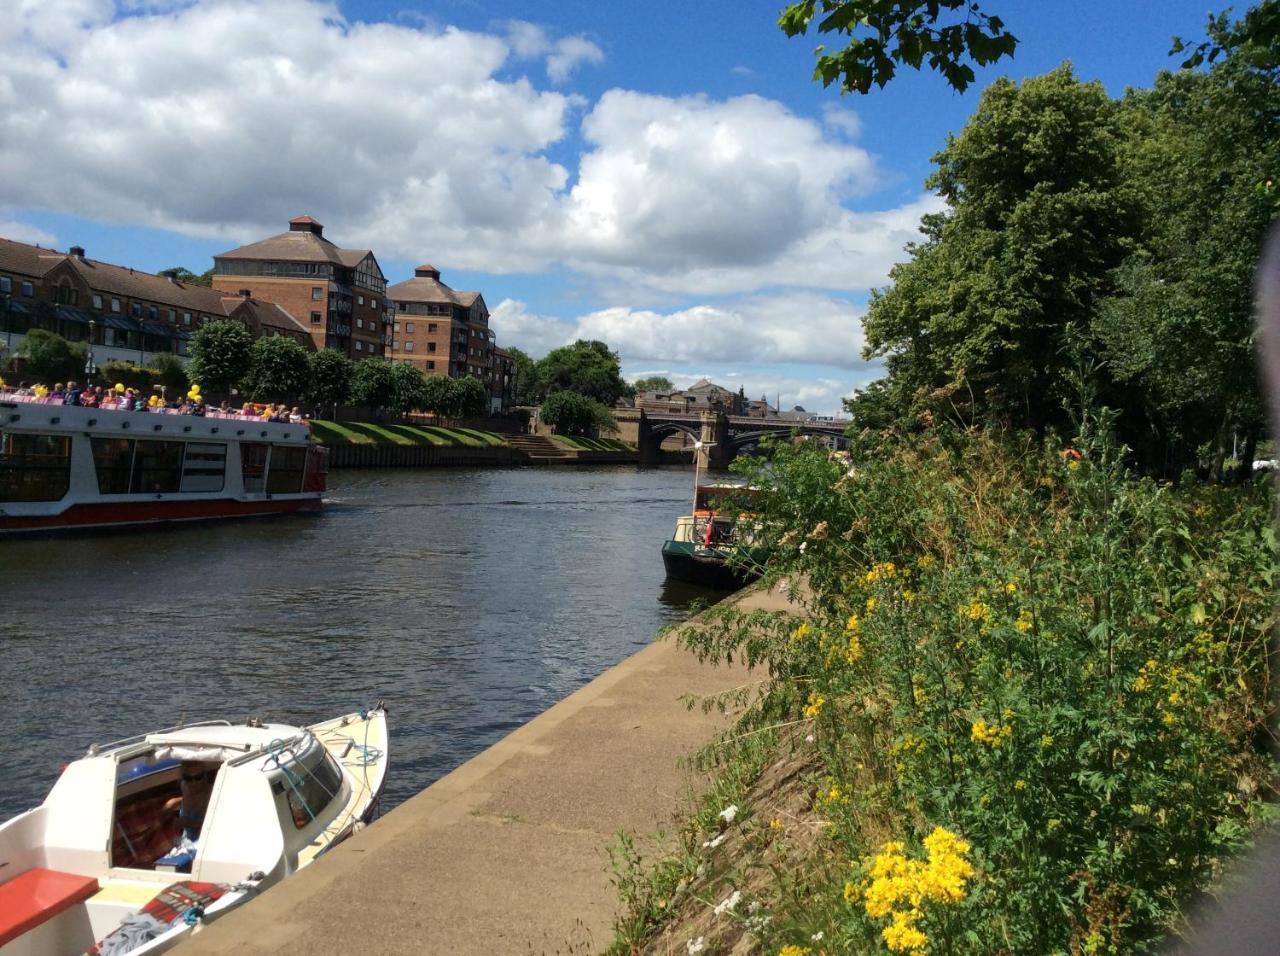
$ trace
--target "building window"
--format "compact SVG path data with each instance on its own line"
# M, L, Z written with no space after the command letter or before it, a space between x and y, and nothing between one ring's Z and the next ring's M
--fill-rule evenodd
M376 310L379 308L379 304L377 298L371 300L372 309Z
M392 345L393 351L399 351L400 349L400 344L398 343L393 343Z
M429 370L435 370L435 362L429 359L426 363L426 368Z
M410 334L414 333L415 329L415 323L411 322L407 322L405 325L405 331Z
M363 330L364 324L362 319L356 318L356 327Z
M310 313L311 318L311 322L314 326L320 324L322 320L322 316L320 312L314 312L314 311Z
M158 320L159 312L157 306L150 306L148 310L149 318L154 321Z
M34 294L33 284L29 281L23 281L21 284L21 296L31 298Z
M363 295L357 295L357 304L363 306L364 304L364 299Z
M359 352L363 352L363 343L359 341L355 341L355 351Z
M191 326L192 317L190 312L183 312L182 316L183 324L187 326Z
M436 351L437 343L434 341L429 341L427 344L427 350L429 353L433 353Z
M323 297L323 287L312 287L311 294L312 301L320 301Z
M92 304L94 309L99 311L102 309L103 301L101 295L95 294L92 297Z
M401 330L401 326L399 322L395 322L394 325L394 331L396 332L400 332Z
M6 276L0 276L0 293L7 293L11 292L12 282L10 278Z
M131 304L130 311L131 315L136 318L141 318L141 307L140 303L135 302Z
M177 318L177 313L175 309L170 308L168 311L168 322L176 324Z
M428 330L427 328L428 333L437 333L437 323L428 323Z
M111 312L119 314L121 310L120 300L116 298L111 298Z
M404 342L404 349L406 352L410 352L414 351L414 344L412 341Z

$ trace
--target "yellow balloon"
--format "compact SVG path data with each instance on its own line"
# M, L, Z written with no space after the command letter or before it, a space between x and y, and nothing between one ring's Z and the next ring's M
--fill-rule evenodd
M36 397L42 398L48 396L49 390L45 385L37 385L34 390Z
M122 394L126 391L125 386L121 383L116 383L114 387L115 392Z

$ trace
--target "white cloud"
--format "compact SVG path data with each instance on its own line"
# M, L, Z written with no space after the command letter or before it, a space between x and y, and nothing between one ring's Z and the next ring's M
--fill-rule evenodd
M31 224L17 220L9 219L0 219L0 236L19 242L44 246L48 248L56 247L57 241L56 236Z
M570 343L576 338L574 325L559 318L531 313L525 302L505 298L490 312L490 325L502 347L516 347L536 358L540 358L552 349Z
M508 79L512 60L543 58L552 82L563 82L583 63L600 62L604 53L586 37L552 38L538 25L516 20L483 34L417 21L364 23L346 20L338 3L304 0L18 0L17 28L0 33L0 206L45 209L241 242L274 234L299 212L317 216L341 245L373 247L383 259L433 260L447 269L528 273L559 265L632 302L785 288L864 289L882 283L921 213L940 206L933 196L885 212L851 212L847 203L880 182L872 155L853 142L857 116L837 109L819 123L765 97L666 97L614 89L589 105L573 94L538 89L528 78ZM587 148L579 157L558 152L578 121Z
M547 77L554 83L559 84L567 81L582 63L598 64L604 62L604 53L598 45L582 36L571 36L552 41L542 27L526 21L510 20L501 25L515 55L523 59L546 58Z

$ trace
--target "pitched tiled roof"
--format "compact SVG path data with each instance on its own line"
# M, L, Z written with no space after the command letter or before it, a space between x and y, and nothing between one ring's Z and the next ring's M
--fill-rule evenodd
M437 279L421 276L415 277L388 287L387 297L397 302L458 304L463 307L470 307L480 295L475 292L458 292Z
M93 290L112 295L154 302L168 306L207 313L222 314L221 294L207 287L172 281L165 277L103 262L71 256L63 258Z
M344 260L344 251L328 240L309 231L292 230L287 232L215 255L213 259L264 260L302 262L326 262L346 266L354 265ZM359 255L362 260L367 250Z
M8 272L38 277L43 276L46 271L66 256L54 250L0 238L0 270Z

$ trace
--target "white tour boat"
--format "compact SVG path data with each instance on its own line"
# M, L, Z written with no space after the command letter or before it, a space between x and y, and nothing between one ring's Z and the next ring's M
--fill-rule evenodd
M369 821L376 811L388 766L386 708L379 706L306 727L250 721L240 724L206 721L92 748L81 758L67 765L43 804L0 825L0 956L47 956L151 954L165 951L192 930L307 865Z
M308 425L264 421L249 416L211 411L205 415L179 414L173 411L129 411L69 406L11 393L0 393L0 538L7 534L272 515L320 508L327 472L327 449L312 442Z

